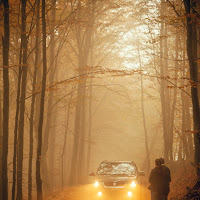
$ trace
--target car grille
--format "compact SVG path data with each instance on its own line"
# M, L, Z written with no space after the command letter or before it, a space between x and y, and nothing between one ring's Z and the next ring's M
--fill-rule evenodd
M117 188L121 188L125 187L126 183L127 182L121 181L114 181L110 182L104 182L104 186L106 187Z

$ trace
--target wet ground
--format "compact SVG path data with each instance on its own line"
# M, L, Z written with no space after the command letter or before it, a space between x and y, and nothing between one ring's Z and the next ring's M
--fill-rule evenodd
M123 189L105 191L99 188L100 189L95 188L93 184L87 184L89 185L84 185L73 187L69 187L48 197L45 198L45 200L150 200L150 192L147 188L146 186L141 185L137 185L128 196L128 190L124 191L121 190Z

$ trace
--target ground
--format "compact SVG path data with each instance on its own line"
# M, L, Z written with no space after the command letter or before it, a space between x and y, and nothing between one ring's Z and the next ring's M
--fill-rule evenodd
M196 181L196 174L195 169L190 163L190 161L180 161L168 165L171 171L171 173L172 181L170 185L170 189L169 200L180 200L186 195L187 191L186 187L192 188L195 185ZM74 187L68 187L59 192L57 192L54 194L45 198L45 200L98 200L97 196L96 195L95 197L93 184L85 184L87 185L83 185ZM137 189L135 197L135 199L140 200L150 200L150 192L148 189L148 176L146 176L141 182L141 184L137 185ZM115 196L110 200L116 200ZM101 200L105 200L106 199L102 196Z
M60 192L57 193L46 198L45 200L96 200L100 199L102 200L106 200L109 198L105 198L102 193L102 197L99 198L95 192L94 193L94 188L93 184L87 184L89 185L85 185L73 187L69 187ZM142 185L137 185L136 191L134 195L136 197L131 199L143 200L147 200L150 199L150 192L147 188ZM116 200L116 196L112 196L108 199L111 200Z
M196 171L196 169L191 165L191 161L180 161L173 163L170 167L171 171L172 183L171 181L170 190L169 199L172 200L176 200L181 199L185 196L188 191L187 191L186 187L192 188L195 184L197 180Z

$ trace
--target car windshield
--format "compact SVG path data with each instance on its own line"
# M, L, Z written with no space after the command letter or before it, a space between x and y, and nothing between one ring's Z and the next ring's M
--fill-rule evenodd
M98 175L120 175L131 176L135 176L136 174L136 170L135 166L130 163L102 163L98 169L97 172Z

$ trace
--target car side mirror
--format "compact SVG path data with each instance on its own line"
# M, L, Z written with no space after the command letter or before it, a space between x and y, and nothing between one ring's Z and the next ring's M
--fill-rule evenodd
M138 174L140 176L145 176L146 175L144 171L139 171Z
M87 175L91 176L93 176L97 175L93 172L92 172Z

